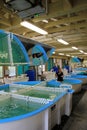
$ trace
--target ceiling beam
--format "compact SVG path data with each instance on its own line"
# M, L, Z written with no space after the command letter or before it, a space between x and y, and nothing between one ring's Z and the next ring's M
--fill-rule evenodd
M46 30L48 33L54 33L58 32L57 33L61 31L62 31L68 31L69 34L69 31L76 30L79 31L77 30L83 27L87 28L85 27L87 27L87 23L83 24L85 23L75 23L77 24L68 25L70 26L65 26L58 28L50 28ZM25 36L29 37L27 36L32 37L38 36L37 37L40 35L37 33L34 32L30 33L26 33L26 35ZM61 32L61 33L62 33L63 32ZM49 35L50 34L48 34L48 35Z
M62 59L68 59L68 57L66 56L61 56L57 54L53 55L52 54L51 58Z
M72 4L70 0L65 0L66 3L69 8L72 8Z
M17 14L12 11L6 7L5 2L4 4L4 0L0 0L0 10L6 13L9 13L12 17L12 15L17 18L18 18Z
M79 16L76 16L64 18L61 20L56 21L52 22L50 22L50 23L45 25L45 28L47 28L58 25L63 24L69 23L68 24L70 23L79 21L87 19L87 14L83 14Z
M1 23L9 25L7 26L9 26L13 25L15 22L15 25L19 24L21 20L18 15L6 7L4 2L2 1L4 0L0 0L0 11L4 13L4 14L8 13L9 17L7 20L3 15L2 16L0 12L0 14L2 18ZM14 20L14 18L15 18L15 19ZM7 22L8 23L6 23L6 22ZM13 23L12 24L12 22L13 22Z
M49 3L49 11L47 12L50 12L46 15L47 14L40 16L36 17L38 18L31 19L35 22L38 22L44 20L45 19L49 19L53 17L56 17L65 15L70 14L76 12L74 13L87 9L87 1L86 0L82 2L82 4L79 3L79 1L77 5L74 4L73 8L68 9L67 6L65 10L64 7L62 0L60 0L58 1L54 3Z
M51 28L47 30L49 32L47 33L52 33L66 30L74 30L72 29L78 30L78 29L83 27L87 27L87 23L83 24L85 23L75 23L77 24L72 25L74 24L71 25L58 28Z
M1 15L0 13L0 22L1 24L5 24L7 26L11 26L11 22L10 24L9 19L5 18L2 13Z
M43 36L31 37L35 40L38 40L51 37L51 38L54 37L52 38L59 36L63 36L65 38L72 37L76 37L80 35L82 36L86 36L87 34L86 35L87 29L86 28L82 30L79 29L79 32L74 30L72 33L72 31L68 32L70 31L59 32L51 34L49 34L46 36L47 35Z

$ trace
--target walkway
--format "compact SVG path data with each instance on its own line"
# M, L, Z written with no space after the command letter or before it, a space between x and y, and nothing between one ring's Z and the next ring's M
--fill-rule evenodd
M64 116L62 118L62 122L60 126L56 125L54 129L53 127L53 130L87 130L87 85L83 86L83 87L82 91L78 93L73 95L73 107L72 112L70 117Z

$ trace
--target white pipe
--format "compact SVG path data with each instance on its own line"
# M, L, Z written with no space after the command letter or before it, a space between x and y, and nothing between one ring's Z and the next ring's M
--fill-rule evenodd
M8 42L7 40L8 46L8 51L10 60L10 64L13 65L13 58L12 51L11 42L10 33L8 33Z
M49 110L47 108L44 112L44 130L48 130L49 128Z

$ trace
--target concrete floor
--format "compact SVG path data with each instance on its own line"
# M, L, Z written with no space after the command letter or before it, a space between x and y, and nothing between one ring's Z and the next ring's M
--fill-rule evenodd
M58 126L57 124L52 130L87 130L87 85L84 85L82 91L78 93L74 94L73 95L73 102L72 100L73 105L72 112L70 117L64 116L63 115L61 125Z

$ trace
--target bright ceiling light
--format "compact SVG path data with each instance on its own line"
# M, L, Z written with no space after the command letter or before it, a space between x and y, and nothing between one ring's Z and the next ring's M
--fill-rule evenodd
M70 44L62 39L57 39L57 41L65 45L66 45Z
M64 53L59 53L59 55L64 55Z
M86 51L84 54L87 55Z
M46 19L42 20L42 22L48 23L48 20L44 20Z
M57 19L53 18L50 19L53 21L57 21Z
M76 56L72 56L70 57L74 57Z
M68 53L66 56L70 56Z
M85 53L81 50L78 50L82 53Z
M55 54L55 52L52 53Z
M20 23L22 27L23 26L27 28L37 32L38 33L45 35L49 33L36 26L26 21L24 21Z
M76 50L78 50L78 48L74 46L72 48Z

